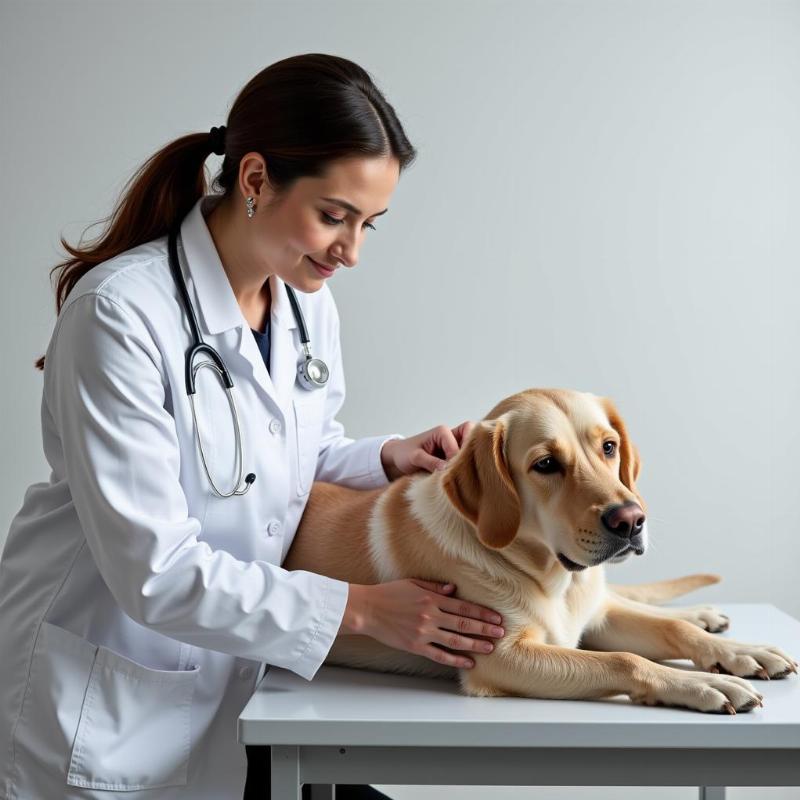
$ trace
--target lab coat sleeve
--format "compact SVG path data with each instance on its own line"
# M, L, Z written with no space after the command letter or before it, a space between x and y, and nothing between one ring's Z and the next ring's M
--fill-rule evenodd
M405 438L401 434L379 435L355 440L344 435L344 427L336 418L343 404L345 396L345 381L342 362L339 317L332 295L328 292L332 310L332 323L328 338L331 343L330 374L325 405L325 415L315 476L315 480L335 483L356 489L369 489L385 486L390 482L381 464L381 451L386 441Z
M93 293L77 297L62 310L45 364L45 398L61 435L65 474L87 542L101 574L121 608L138 623L172 638L197 646L280 666L311 680L333 644L346 608L349 583L302 570L288 571L265 561L244 562L199 540L200 521L188 514L187 498L179 481L180 453L175 421L165 404L169 394L159 352L141 317L110 297Z

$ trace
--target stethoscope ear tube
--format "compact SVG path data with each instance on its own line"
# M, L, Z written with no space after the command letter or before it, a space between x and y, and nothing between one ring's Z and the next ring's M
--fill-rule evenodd
M297 299L291 286L286 283L285 286L293 311L294 315L299 327L300 331L301 342L304 346L308 344L310 340L306 328L303 315L298 303Z
M221 379L227 389L233 389L233 383L229 373L217 351L213 347L203 342L201 342L191 347L186 359L185 373L187 394L191 395L195 394L195 375L198 368L193 368L194 357L199 353L206 353L211 359L218 370Z
M194 428L204 470L213 492L221 498L244 495L255 480L255 473L249 473L244 480L244 487L240 488L242 481L244 455L239 420L232 389L233 383L229 373L219 353L211 346L203 342L195 314L180 267L177 248L177 239L179 224L169 231L168 238L169 265L191 328L192 342L185 356L185 381L192 414ZM235 436L235 469L237 476L234 487L230 492L223 492L216 486L209 469L196 415L195 400L196 389L195 380L196 373L203 367L208 367L215 371L223 382L234 422ZM194 359L198 353L205 353L211 360L195 364Z
M180 270L177 249L177 226L170 231L168 244L170 268L173 274L174 281L179 290L191 329L193 342L186 356L185 369L185 378L187 395L194 395L196 391L195 380L196 369L193 368L194 360L198 353L205 353L212 360L219 370L220 376L226 388L231 389L233 385L230 375L222 359L216 350L203 342L193 307L190 301L186 285Z
M191 303L186 285L180 270L177 247L178 224L170 230L168 238L169 262L174 281L181 295L182 303L186 311L191 330L192 337L194 346L203 342L202 341L193 307Z

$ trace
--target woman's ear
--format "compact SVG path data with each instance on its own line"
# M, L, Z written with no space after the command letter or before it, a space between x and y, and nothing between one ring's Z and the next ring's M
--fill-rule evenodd
M636 495L644 510L644 502L637 490L635 484L640 472L641 462L638 450L631 440L621 416L612 401L608 398L602 397L600 401L607 415L611 427L615 429L620 437L620 472L619 476L622 483Z
M443 476L442 485L450 501L461 514L477 527L479 540L489 548L499 549L508 545L515 537L520 525L520 501L508 467L504 452L506 433L505 422L501 419L478 422L471 434Z

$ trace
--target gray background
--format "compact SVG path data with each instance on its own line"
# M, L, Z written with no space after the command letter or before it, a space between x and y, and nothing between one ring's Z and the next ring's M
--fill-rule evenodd
M59 236L74 244L89 225L108 216L125 180L149 155L175 137L223 124L237 91L261 68L285 56L317 51L349 57L367 69L395 107L419 155L361 250L358 268L340 272L331 284L340 310L348 396L341 418L352 437L395 431L411 435L438 424L481 418L500 398L527 387L567 387L607 395L616 402L643 457L640 490L649 503L651 547L645 557L607 568L611 580L628 583L711 570L723 576L723 583L689 596L685 602L771 602L799 618L797 489L798 409L797 219L800 208L800 7L796 1L678 0L467 2L122 3L4 2L0 5L1 159L5 185L1 230L4 249L4 289L0 297L3 372L0 507L0 545L29 483L47 479L39 419L42 379L32 364L45 350L56 315L47 270L63 257ZM495 798L638 798L639 789L501 789L491 791ZM485 797L488 790L393 788L394 798ZM741 790L730 797L798 797L797 790ZM697 796L692 789L648 790L648 797L675 800Z

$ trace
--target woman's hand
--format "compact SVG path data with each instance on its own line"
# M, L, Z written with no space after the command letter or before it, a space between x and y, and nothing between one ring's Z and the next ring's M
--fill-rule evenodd
M501 638L505 631L494 624L502 622L500 615L490 609L448 596L456 588L451 584L445 586L436 582L414 579L401 579L380 584L370 585L350 584L346 619L350 624L341 628L339 633L358 633L367 635L388 646L426 657L437 663L460 668L474 667L474 660L449 650L485 653L491 652L494 644L478 637Z
M474 427L475 423L471 421L466 421L454 429L441 425L412 437L386 441L381 451L381 459L384 470L390 481L403 475L425 470L432 472L445 467L448 460L458 452L463 442Z

